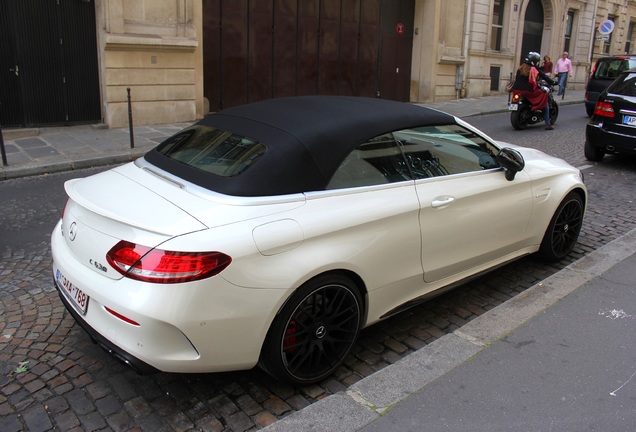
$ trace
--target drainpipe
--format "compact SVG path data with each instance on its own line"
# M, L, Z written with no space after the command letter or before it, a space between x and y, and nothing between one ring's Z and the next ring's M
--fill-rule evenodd
M464 59L464 65L463 70L461 76L463 83L462 87L459 93L459 97L465 98L466 96L467 80L466 76L468 72L468 46L470 39L470 21L472 13L472 6L473 0L466 0L466 8L464 30L464 41L462 49L462 56Z
M595 35L596 33L595 29L596 23L596 16L598 8L599 0L596 0L595 3L593 15L592 20L591 37L590 42L589 55L588 57L590 62L590 66L592 64L595 39ZM589 72L587 75L589 76Z

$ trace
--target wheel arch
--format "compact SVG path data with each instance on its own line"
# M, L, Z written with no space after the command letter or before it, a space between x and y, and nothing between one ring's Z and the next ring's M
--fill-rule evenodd
M274 315L274 318L279 315L288 303L295 293L308 283L310 283L318 278L330 275L338 275L343 276L352 281L361 297L363 310L361 314L362 317L361 328L366 324L369 307L368 306L368 290L366 285L362 278L355 272L347 269L340 268L338 269L333 269L321 272L311 277L304 281L288 293L287 298L283 301Z
M577 187L570 191L568 194L572 192L577 193L583 201L584 206L585 210L587 206L587 194L581 187Z

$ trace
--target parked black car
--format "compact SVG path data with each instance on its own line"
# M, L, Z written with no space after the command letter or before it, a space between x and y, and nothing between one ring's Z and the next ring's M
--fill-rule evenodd
M622 71L636 68L636 55L623 55L621 56L615 56L599 58L596 62L593 68L586 86L585 101L586 114L591 117L594 112L594 108L599 96L619 75Z
M636 154L636 69L623 72L599 96L594 109L592 117L586 127L586 138L584 151L586 159L593 161L600 161L606 153L627 153Z

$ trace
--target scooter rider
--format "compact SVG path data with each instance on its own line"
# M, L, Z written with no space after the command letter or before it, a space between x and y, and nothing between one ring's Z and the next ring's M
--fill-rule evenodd
M550 130L555 128L550 122L550 112L547 93L542 90L536 81L538 77L546 81L549 85L553 86L557 83L539 69L539 64L541 60L540 54L535 52L530 52L527 57L523 59L523 61L517 70L514 82L512 88L513 93L519 93L529 101L533 110L542 110L544 115L545 129Z

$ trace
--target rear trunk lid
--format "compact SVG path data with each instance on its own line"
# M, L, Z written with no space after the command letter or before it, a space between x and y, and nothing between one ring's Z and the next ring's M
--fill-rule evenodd
M62 223L62 232L67 246L74 257L85 266L107 277L118 280L122 276L107 264L106 255L111 248L121 240L125 240L150 247L155 247L173 237L200 230L206 229L205 225L182 209L176 206L161 195L163 186L157 182L157 190L152 190L130 179L113 169L87 178L68 181L64 186L69 197Z

